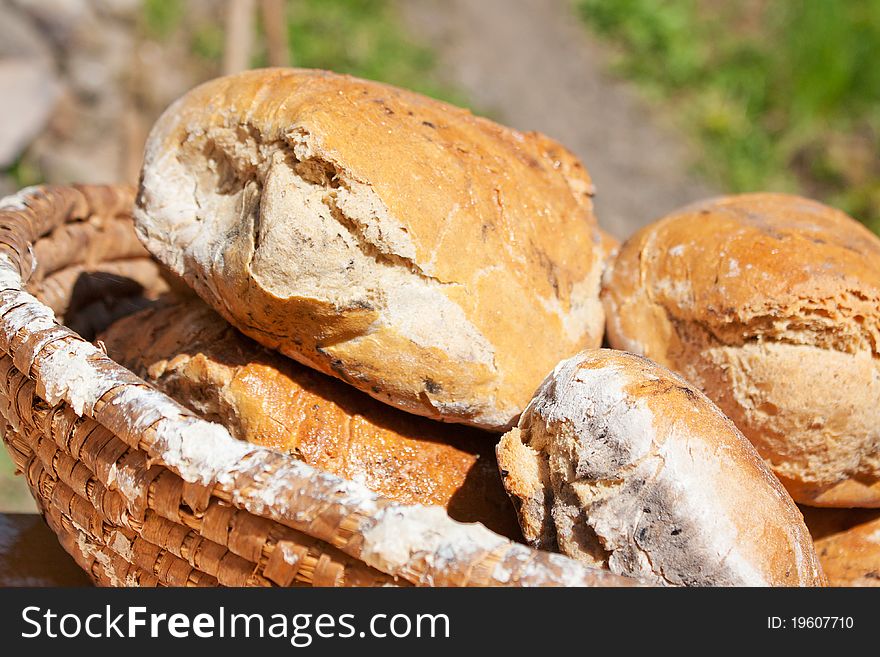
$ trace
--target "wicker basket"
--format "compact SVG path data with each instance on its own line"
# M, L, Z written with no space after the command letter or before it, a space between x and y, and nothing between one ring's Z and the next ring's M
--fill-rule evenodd
M533 550L498 536L481 526L456 524L438 507L406 506L378 497L359 485L316 470L284 454L236 441L220 426L203 421L119 365L88 341L112 320L139 307L168 288L158 268L136 238L130 217L133 189L113 186L33 187L0 201L0 408L5 443L47 521L63 546L99 585L192 586L554 585L609 586L627 583L622 578L586 568L562 556Z

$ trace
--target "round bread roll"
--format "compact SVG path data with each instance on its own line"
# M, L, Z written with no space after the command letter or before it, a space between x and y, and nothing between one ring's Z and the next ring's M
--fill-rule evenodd
M871 509L820 509L805 507L803 511L806 523L814 539L815 548L830 586L845 587L880 587L880 511Z
M604 252L591 205L592 183L580 162L561 145L537 133L520 133L441 102L381 84L319 71L269 68L210 81L185 95L164 113L149 135L135 215L138 234L151 253L184 279L225 318L248 336L309 366L342 379L375 398L415 414L497 430L510 427L534 389L560 359L601 341L605 317L598 297Z
M825 582L801 513L751 445L710 400L678 376L641 357L615 350L589 350L560 363L539 389L515 428L503 436L497 450L504 485L517 508L525 539L538 548L559 551L582 562L661 585L819 586Z
M676 371L703 390L743 430L797 502L821 506L880 506L880 240L857 222L837 210L803 198L779 194L749 194L711 200L685 208L641 230L623 245L604 278L603 295L607 313L608 340L612 347L642 354Z
M338 381L266 349L243 336L196 298L177 303L165 302L117 321L100 336L109 356L207 420L225 425L234 437L289 453L317 468L360 482L381 495L408 504L442 505L454 519L464 522L480 522L502 535L521 540L515 514L501 484L491 441L477 429L439 423L393 409Z

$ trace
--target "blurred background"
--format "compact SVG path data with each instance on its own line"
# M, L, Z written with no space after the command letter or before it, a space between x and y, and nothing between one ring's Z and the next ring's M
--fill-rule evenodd
M0 196L38 182L136 182L147 131L160 112L173 100L199 82L227 72L268 65L319 67L392 83L453 102L520 129L544 131L578 153L595 179L599 221L619 238L687 202L722 192L773 190L800 192L844 209L878 233L880 221L880 0L0 0ZM21 478L15 478L4 450L0 450L0 513L34 509Z

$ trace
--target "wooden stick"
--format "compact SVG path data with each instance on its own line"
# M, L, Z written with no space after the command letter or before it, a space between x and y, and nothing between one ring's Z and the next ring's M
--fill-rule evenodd
M253 18L255 5L254 0L228 0L226 22L226 28L223 70L224 74L232 74L249 68L253 42Z
M262 22L265 33L268 61L270 66L284 67L289 65L289 59L285 5L284 0L261 0L260 5Z

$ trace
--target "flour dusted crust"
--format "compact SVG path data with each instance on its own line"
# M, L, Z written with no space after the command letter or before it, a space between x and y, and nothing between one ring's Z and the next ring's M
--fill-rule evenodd
M517 132L438 101L381 84L318 71L269 69L218 79L196 88L167 109L149 136L135 214L138 233L149 250L235 326L259 342L323 372L337 376L370 395L412 413L499 430L510 426L539 382L561 358L600 342L605 318L598 295L604 248L592 211L590 178L574 155L541 134Z
M639 356L611 350L591 350L579 354L559 364L537 392L515 428L503 436L498 448L498 459L506 489L517 507L525 537L534 547L557 550L584 563L663 585L698 585L815 586L825 582L801 513L748 441L709 399L676 375Z
M685 208L643 229L625 243L605 276L603 290L609 343L614 347L642 354L684 375L720 406L757 448L797 502L822 506L880 506L880 239L840 211L803 198L779 194L750 194L714 199Z
M514 538L519 536L515 515L499 478L491 441L477 429L443 424L398 411L372 399L349 386L266 349L243 336L197 298L184 301L168 301L117 321L100 338L110 356L207 420L223 424L234 437L256 444L292 453L306 463L363 484L375 492L405 504L423 504L444 506L453 518L465 522L480 521L493 530Z
M805 520L815 542L815 547L830 586L863 587L880 587L880 510L868 509L821 509L804 507Z

